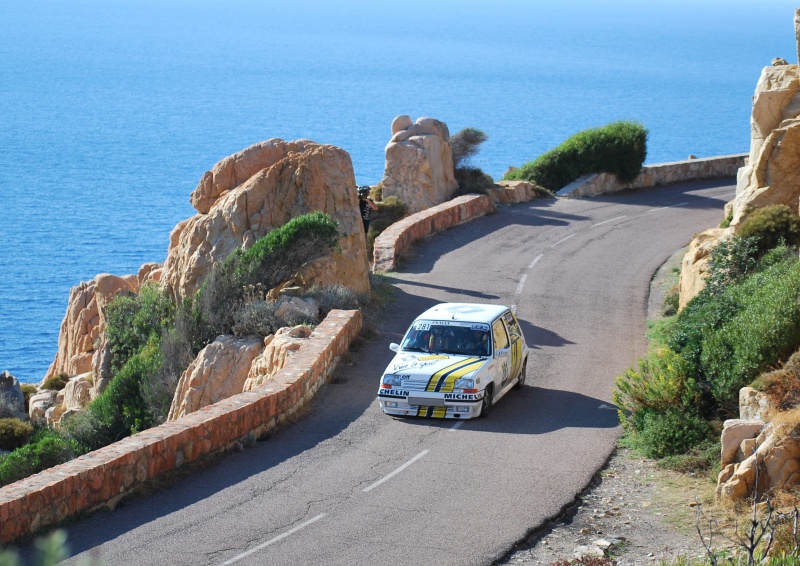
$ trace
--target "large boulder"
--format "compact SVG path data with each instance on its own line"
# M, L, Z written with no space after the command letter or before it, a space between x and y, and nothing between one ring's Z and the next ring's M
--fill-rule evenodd
M202 350L181 376L170 409L167 420L176 419L236 394L241 393L253 361L261 352L263 348L262 338L258 337L239 338L235 336L225 335L219 337L211 344Z
M390 196L397 196L408 206L408 213L412 214L439 204L452 198L458 188L458 184L455 178L449 131L445 123L431 118L419 118L414 125L409 116L397 116L392 123L392 137L385 149L386 158L384 175L382 181L384 199Z
M343 235L339 241L340 251L334 253L335 269L317 269L308 284L324 284L341 283L359 292L365 292L369 289L368 266L362 222L359 213L351 158L343 149L306 140L288 142L272 138L225 159L204 175L191 200L200 213L176 226L170 236L170 248L160 276L162 285L177 300L193 295L199 289L215 262L221 261L236 249L249 247L258 239L295 217L314 211L324 211L337 221Z
M2 403L2 407L0 407L0 418L12 415L4 415L5 411L17 415L25 415L25 410L24 395L22 392L20 383L9 371L3 371L0 375L0 403Z
M104 320L104 310L110 300L120 293L125 292L133 294L137 293L139 288L137 275L121 277L101 273L89 282L82 282L71 289L66 313L61 325L56 355L42 381L60 373L75 375L92 371L96 346Z
M55 405L55 400L57 395L57 391L46 390L32 396L29 400L29 417L32 422L42 424L46 422L45 418L45 414L47 410Z
M751 118L751 145L747 165L739 170L737 181L737 193L732 205L732 225L737 225L750 209L777 204L784 204L797 211L800 194L800 177L796 174L800 163L800 79L797 65L778 65L764 68L756 87Z
M64 398L63 403L66 410L78 411L83 409L88 405L91 400L90 391L93 385L93 379L91 371L86 373L73 377L67 384L63 391Z
M693 298L705 287L705 282L711 251L720 241L733 235L733 228L713 228L696 235L690 244L689 248L682 261L679 284L680 293L679 298L679 308L683 309L688 303Z
M718 500L730 502L750 496L757 489L759 495L770 489L788 489L800 483L800 438L786 433L784 427L770 423L761 432L754 443L755 451L741 462L728 464L720 473L716 494ZM757 467L758 469L758 485L756 486Z
M252 364L246 381L243 387L243 391L250 391L264 384L273 376L286 365L291 356L299 350L311 334L311 329L306 326L299 325L297 326L278 329L276 333L265 338L264 342L265 348Z

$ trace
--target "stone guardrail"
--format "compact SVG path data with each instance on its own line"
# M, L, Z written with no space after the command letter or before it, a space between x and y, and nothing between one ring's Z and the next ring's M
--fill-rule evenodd
M658 164L643 167L639 176L630 183L626 184L620 183L615 174L607 173L600 173L585 175L557 192L558 197L588 197L618 192L631 189L648 188L687 181L731 177L735 177L739 168L744 166L748 154L737 154L735 155L721 156Z
M391 225L377 237L374 243L373 262L373 272L384 272L393 271L396 267L399 256L406 252L414 242L420 239L494 211L495 207L491 198L485 195L465 195L411 215Z
M340 356L347 351L351 341L361 329L362 319L360 311L333 310L315 329L304 344L289 360L284 368L259 389L233 396L176 420L170 421L30 477L0 488L0 539L5 544L84 511L90 511L106 506L113 509L120 499L135 487L206 455L231 449L243 440L258 438L271 431L305 403L311 400L320 386L327 381Z

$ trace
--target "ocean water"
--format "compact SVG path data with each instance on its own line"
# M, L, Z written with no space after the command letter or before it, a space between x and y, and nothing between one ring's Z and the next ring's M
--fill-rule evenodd
M775 0L717 2L476 0L341 1L197 0L42 0L35 2L4 0L0 5L0 206L4 216L0 236L0 366L26 382L40 380L53 358L70 287L99 273L133 274L143 262L164 261L171 227L194 213L187 199L204 172L222 158L261 140L306 138L343 147L351 154L358 184L379 182L392 119L397 115L432 116L447 123L452 133L471 125L490 136L474 163L498 179L509 166L529 161L577 131L621 119L639 120L650 129L648 163L748 151L751 96L762 67L778 55L796 63L792 3Z

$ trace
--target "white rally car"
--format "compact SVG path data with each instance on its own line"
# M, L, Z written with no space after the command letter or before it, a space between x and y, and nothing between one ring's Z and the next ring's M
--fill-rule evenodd
M483 304L443 303L426 310L412 323L400 345L392 343L389 348L397 354L382 375L378 396L381 408L386 414L463 419L486 415L494 403L513 387L522 387L525 381L527 360L529 351L517 320L509 307Z

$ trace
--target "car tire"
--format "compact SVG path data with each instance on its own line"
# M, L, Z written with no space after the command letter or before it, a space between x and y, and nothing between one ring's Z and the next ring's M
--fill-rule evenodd
M526 379L527 363L527 359L526 359L521 369L517 382L514 387L516 389L521 389L524 385Z
M479 417L482 418L486 417L489 413L492 407L493 401L493 385L490 384L484 392L483 400Z

